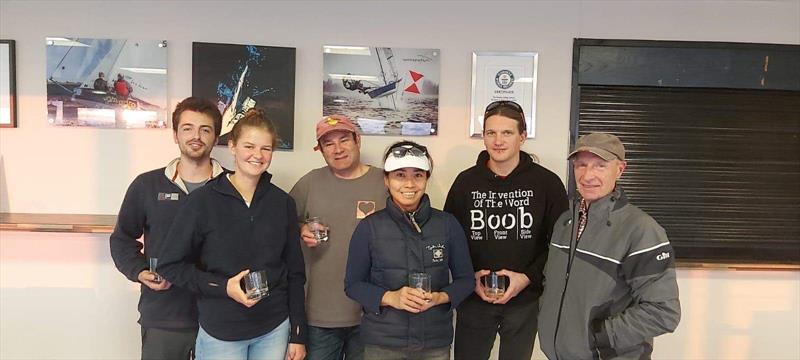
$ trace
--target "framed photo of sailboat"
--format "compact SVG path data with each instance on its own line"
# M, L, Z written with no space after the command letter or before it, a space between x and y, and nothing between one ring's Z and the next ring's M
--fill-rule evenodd
M264 110L268 118L275 123L278 131L278 139L277 148L283 150L293 150L296 48L252 45L194 42L192 48L192 95L210 99L216 102L220 111L223 115L223 122L218 145L227 145L233 125L252 107L258 107Z
M440 80L440 51L436 49L424 49L325 45L323 49L323 115L346 115L354 121L364 135L430 136L438 133L439 86Z
M46 37L47 69L46 73L48 122L55 126L93 127L102 128L167 128L167 41L160 40L105 39L65 37Z
M487 105L495 101L503 100L516 102L522 107L525 117L528 138L534 138L536 127L536 96L538 57L538 53L534 52L472 52L472 75L470 121L470 136L481 138L483 130L483 114Z
M16 97L15 74L15 40L0 40L0 127L17 127L16 114Z

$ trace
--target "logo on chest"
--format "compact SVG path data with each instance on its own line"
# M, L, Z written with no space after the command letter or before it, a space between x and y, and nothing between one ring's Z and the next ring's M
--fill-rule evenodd
M376 209L376 205L374 201L357 201L356 215L356 219L362 219L375 212Z
M445 245L441 244L437 244L435 245L430 245L425 248L429 251L430 251L431 257L431 262L436 263L444 261L445 257Z
M168 201L166 200L174 201L178 201L179 199L179 193L167 193L159 192L157 196L158 201Z

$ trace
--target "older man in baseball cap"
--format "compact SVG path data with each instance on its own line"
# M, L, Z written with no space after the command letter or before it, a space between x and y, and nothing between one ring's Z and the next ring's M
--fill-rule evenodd
M604 133L592 133L580 137L568 158L572 162L579 196L568 211L562 214L554 226L545 273L545 286L539 318L539 332L541 348L549 359L650 359L653 349L653 337L674 331L680 321L680 306L674 267L674 253L664 230L653 218L629 202L623 190L617 183L627 165L624 145L615 135Z
M348 248L353 231L361 220L376 211L384 208L388 194L384 184L382 169L363 164L360 159L361 138L357 126L344 115L329 115L317 122L315 136L317 143L314 149L320 151L327 165L310 171L297 182L289 194L295 199L299 219L319 218L323 225L315 222L314 226L328 227L327 240L316 237L305 223L300 224L300 229L307 272L306 312L308 317L309 338L307 348L309 360L322 359L338 360L342 358L360 360L363 356L363 348L359 334L361 311L360 305L346 296L343 287Z

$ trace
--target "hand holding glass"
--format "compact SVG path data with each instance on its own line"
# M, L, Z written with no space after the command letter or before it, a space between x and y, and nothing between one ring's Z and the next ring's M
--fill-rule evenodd
M150 258L149 259L149 271L153 273L155 275L153 280L152 281L156 283L161 283L163 279L160 275L156 273L157 269L158 262L158 258L152 257Z
M504 295L506 288L506 283L507 281L505 276L499 275L495 272L490 272L490 274L483 276L483 280L484 292L487 297L494 298L500 298Z
M429 274L425 273L411 273L409 276L409 287L417 289L421 291L426 294L431 294L431 278ZM430 301L430 298L425 301Z
M311 217L306 220L306 224L308 225L309 229L314 235L317 243L327 242L329 238L328 234L329 226L325 223L324 223L320 217Z
M258 300L269 295L269 290L266 271L262 270L248 273L244 278L245 286L245 292L248 299L254 300Z

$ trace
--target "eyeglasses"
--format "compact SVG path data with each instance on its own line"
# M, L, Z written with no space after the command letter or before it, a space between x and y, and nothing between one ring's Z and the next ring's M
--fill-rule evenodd
M486 106L485 113L486 114L500 107L507 107L522 114L524 114L522 107L517 103L513 101L502 100L500 101L495 101Z
M421 149L413 146L407 145L399 146L391 149L391 154L396 158L401 158L406 156L409 154L416 157L423 157L427 154L427 149L423 147Z

